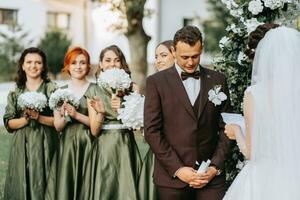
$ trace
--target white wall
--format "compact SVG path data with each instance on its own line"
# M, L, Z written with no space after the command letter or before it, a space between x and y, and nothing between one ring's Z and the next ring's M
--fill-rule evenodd
M69 2L50 0L0 0L0 8L14 9L18 9L18 24L22 26L23 30L29 33L28 39L33 39L34 41L33 45L36 45L44 35L47 30L47 12L51 11L56 12L66 12L71 14L71 18L70 25L69 35L72 39L74 45L85 46L84 41L83 20L83 10L80 2L72 1L74 2ZM7 30L7 25L0 25L0 30L3 31Z
M207 9L207 5L206 0L159 0L160 2L161 8L160 17L161 21L160 26L160 34L161 32L160 38L163 42L163 40L173 39L174 33L183 26L183 18L192 18L196 16L198 16L202 19L206 19L209 17L209 13Z
M116 14L111 13L107 7L95 7L94 4L89 3L87 8L91 10L87 14L87 25L84 24L84 19L83 0L0 0L0 8L6 8L19 9L18 18L19 24L23 25L24 30L29 32L29 38L34 40L35 45L47 30L47 11L62 12L67 12L71 14L71 18L69 35L72 39L73 45L78 45L88 49L91 55L91 59L92 63L97 63L100 51L105 47L112 44L118 45L124 53L130 64L130 55L127 38L121 33L112 32L108 30L109 25L119 20ZM209 16L206 6L205 0L147 0L145 7L154 11L151 17L144 18L143 25L147 34L151 36L151 40L148 45L148 62L153 64L155 55L154 51L157 44L163 40L172 39L176 31L183 26L183 17L191 18L197 15L204 19ZM6 25L0 25L2 31L6 29ZM85 26L87 29L86 34L85 32ZM84 40L86 36L87 41Z
M29 40L33 39L36 42L38 38L39 38L43 35L45 27L44 28L45 24L44 25L43 21L46 21L46 17L44 14L44 7L42 3L38 2L34 2L30 0L2 0L0 3L0 8L15 9L19 10L18 11L18 17L17 15L18 24L22 26L23 31L28 32L29 36L28 37ZM0 25L0 30L2 31L6 31L8 26L6 25Z

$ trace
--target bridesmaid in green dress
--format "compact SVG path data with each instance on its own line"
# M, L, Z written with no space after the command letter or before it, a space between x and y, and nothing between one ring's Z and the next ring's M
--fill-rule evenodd
M49 80L47 76L48 70L46 63L46 56L40 49L31 47L22 52L18 65L18 76L16 82L16 88L9 93L5 113L3 117L5 126L8 132L12 133L12 139L8 170L6 178L4 193L4 199L15 200L40 200L44 198L46 186L46 182L49 174L51 161L54 153L57 147L58 138L53 126L53 114L48 107L40 113L33 110L29 110L21 111L17 104L18 97L25 92L34 91L42 93L48 98L55 89L55 84ZM36 121L34 128L28 125L31 119Z
M93 143L91 154L89 161L90 168L86 171L90 171L90 176L86 175L86 181L85 185L90 186L89 190L82 191L82 199L97 200L134 200L138 199L137 181L141 162L139 154L133 132L122 125L120 121L117 118L117 110L120 106L121 101L121 97L112 97L111 92L107 89L99 86L98 90L97 97L90 101L91 108L89 113L92 133L96 138ZM130 72L124 56L120 49L117 46L113 45L104 49L100 55L100 66L103 71L112 67L123 68L128 74Z
M90 69L90 57L87 51L79 47L77 47L68 51L65 57L63 71L68 73L71 78L68 85L61 87L64 88L68 88L80 101L79 107L76 109L71 105L65 102L59 110L54 111L54 125L57 131L60 132L60 146L59 151L56 155L56 161L52 163L50 176L47 189L46 199L59 200L66 200L77 199L82 186L84 170L86 167L86 162L90 151L91 143L90 124L88 114L87 102L86 97L90 97L90 95L95 93L98 88L96 84L88 82L86 77ZM71 117L72 121L67 123L64 116L65 111Z
M153 182L153 177L154 167L155 157L149 146L145 141L145 145L147 145L148 149L148 150L144 158L140 176L139 181L139 195L141 200L157 200L159 199L158 192ZM155 63L154 65L158 72L159 71L166 69L173 66L174 64L174 58L172 54L173 42L172 40L168 40L158 44L155 50Z

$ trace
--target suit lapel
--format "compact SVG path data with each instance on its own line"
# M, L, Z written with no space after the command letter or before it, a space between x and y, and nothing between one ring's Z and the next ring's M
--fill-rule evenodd
M200 101L199 104L198 116L196 117L199 119L202 113L208 99L208 92L211 85L210 75L208 75L206 70L201 65L200 68L201 86L199 100Z
M183 105L189 114L196 120L196 117L193 110L192 106L190 102L186 91L178 73L174 65L168 72L169 75L167 76L166 77L170 87L175 95L175 97L177 97Z

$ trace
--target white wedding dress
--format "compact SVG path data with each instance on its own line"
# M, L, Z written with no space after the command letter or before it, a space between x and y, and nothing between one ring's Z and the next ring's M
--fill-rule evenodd
M296 30L284 27L280 27L275 29L270 30L260 42L256 50L253 66L252 85L247 90L245 95L250 103L251 108L245 108L249 113L245 113L246 123L246 139L242 143L245 149L241 149L247 155L247 148L250 157L248 162L238 175L226 193L224 200L300 200L300 63L300 33ZM246 115L251 116L247 119Z

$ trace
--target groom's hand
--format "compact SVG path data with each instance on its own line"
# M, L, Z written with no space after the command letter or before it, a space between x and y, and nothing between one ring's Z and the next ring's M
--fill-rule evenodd
M200 175L201 179L201 180L207 182L204 184L199 184L192 182L190 184L191 187L196 188L196 189L201 188L203 187L215 177L217 173L217 169L214 167L209 167L207 171L204 173Z
M197 171L190 167L182 167L177 171L176 176L182 181L189 184L190 185L194 184L198 186L199 185L207 184L208 182L202 178L201 179L201 175L197 173Z

